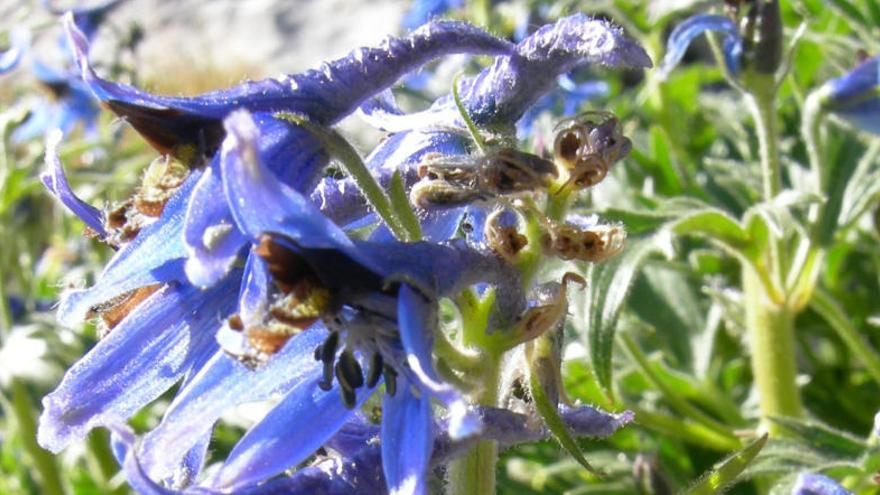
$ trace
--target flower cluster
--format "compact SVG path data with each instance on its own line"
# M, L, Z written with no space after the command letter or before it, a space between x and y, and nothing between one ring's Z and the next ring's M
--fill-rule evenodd
M595 112L560 125L553 161L516 149L515 124L541 96L557 86L557 77L582 64L640 68L652 63L640 46L607 22L576 14L545 26L515 45L462 22L436 22L300 74L258 81L190 98L159 96L101 78L88 63L88 39L69 16L66 27L83 80L95 97L134 128L163 155L148 168L142 186L130 200L102 212L73 195L52 145L47 153L46 187L117 252L93 287L66 292L60 304L58 319L69 326L94 318L103 338L44 400L38 436L41 445L56 452L100 425L114 430L117 453L133 486L141 492L332 493L368 492L425 493L430 469L483 438L507 445L560 433L535 426L525 405L520 412L476 406L470 398L474 389L438 348L468 361L470 352L498 355L557 330L566 312L565 289L576 275L538 285L534 273L543 256L598 261L621 249L623 228L564 216L567 197L600 181L631 146L613 115ZM453 53L494 54L494 62L422 112L407 115L399 111L388 88L426 62ZM219 467L204 471L212 430L223 414L237 405L272 399L276 405L239 440ZM575 434L606 437L632 417L559 404L556 390L551 411ZM362 163L329 127L357 110L369 122L390 133ZM478 331L486 347L456 351L442 330L439 314L447 301L454 301L467 326L474 326L479 307L488 307ZM180 386L161 423L138 440L123 422L176 385ZM379 424L357 412L383 386ZM345 178L324 171L334 157L350 172ZM325 447L310 466L279 476L311 458ZM540 202L557 203L555 215L542 212Z

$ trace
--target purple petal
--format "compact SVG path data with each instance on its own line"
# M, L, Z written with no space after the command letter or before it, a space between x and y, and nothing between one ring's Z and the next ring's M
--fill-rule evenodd
M192 381L177 394L160 425L144 437L141 453L144 465L149 466L151 475L158 479L167 477L176 467L179 461L204 432L208 431L224 412L240 404L265 400L313 381L313 373L322 363L314 361L313 350L327 338L327 331L319 326L315 326L290 340L284 348L264 365L255 369L250 369L221 351L212 358Z
M318 385L323 373L319 365L313 365L300 384L292 389L275 407L238 442L210 484L214 488L233 491L239 488L263 481L295 466L309 457L353 416L354 410L346 408L341 398L337 382L330 391L322 390ZM361 387L358 393L358 407L371 395L372 391Z
M386 395L383 400L381 435L381 447L383 469L389 492L393 494L427 494L427 473L433 445L432 416L430 398L423 394L419 398L414 395L405 380L401 380L398 392L393 396Z
M691 42L706 31L720 32L725 35L724 50L727 67L733 75L738 73L739 58L742 50L742 42L736 24L730 19L724 16L718 15L701 14L693 16L676 26L668 40L667 51L660 69L661 74L665 76L680 62Z
M128 483L136 492L142 495L179 495L177 491L166 489L152 480L143 469L136 456L136 436L130 427L123 422L115 422L108 425L112 432L111 441L114 454L121 464Z
M222 181L219 176L219 155L204 172L193 190L186 214L184 229L184 238L188 255L185 267L187 276L190 282L199 287L209 287L226 275L238 258L246 241L235 225L226 202L222 201L223 195Z
M880 83L880 57L874 57L867 60L845 75L828 81L822 88L826 95L824 106L831 112L859 128L880 135L880 100L877 96L877 88Z
M158 220L142 229L135 239L127 244L111 259L94 286L87 289L70 291L64 294L61 300L57 317L62 324L71 327L77 325L86 318L90 308L114 297L144 286L152 284L184 279L183 260L186 256L183 240L183 221L191 193L200 176L200 172L194 170L180 188L174 194L167 204Z
M583 14L576 14L544 26L518 44L514 55L498 57L493 65L476 76L461 82L460 95L470 116L479 125L501 125L517 121L530 106L557 84L556 78L577 66L588 63L617 68L644 68L653 66L645 50L635 41L625 36L620 28L602 20L591 18Z
M348 236L299 193L276 180L274 176L263 164L257 151L259 130L247 111L237 111L226 120L227 136L223 144L220 166L226 197L238 228L253 240L258 240L263 233L272 232L281 233L297 244L309 248L326 248L340 251L368 268L371 263L357 252Z
M234 308L237 284L234 276L211 291L202 292L191 286L166 286L139 305L85 356L68 371L58 388L43 399L44 410L40 419L38 438L41 445L55 453L74 440L83 438L90 429L117 420L124 421L179 381L192 367L194 363L215 352L217 348L213 335L221 318L225 318Z
M103 213L98 209L86 203L78 198L71 189L64 173L63 166L59 157L57 148L62 138L61 131L51 132L46 141L46 153L45 160L47 171L40 175L41 180L47 189L88 226L102 237L107 235L104 225Z
M800 473L792 490L792 495L852 495L852 493L844 488L834 480L826 476L820 474Z
M190 98L151 95L126 85L101 80L89 65L87 40L68 16L66 20L67 31L84 79L97 97L119 115L124 117L159 150L171 151L180 144L205 143L209 150L218 144L222 135L221 121L235 108L245 108L254 112L293 112L305 114L318 123L330 125L353 111L370 96L391 86L403 75L435 58L452 53L473 53L496 54L511 52L510 44L468 24L457 22L440 22L426 25L403 38L389 38L378 47L357 49L345 57L298 75L245 83L239 86Z

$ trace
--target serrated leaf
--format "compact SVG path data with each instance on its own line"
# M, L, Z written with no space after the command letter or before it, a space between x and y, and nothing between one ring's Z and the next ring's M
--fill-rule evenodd
M612 356L617 322L621 309L638 270L649 256L662 252L663 234L657 234L649 237L631 242L622 254L601 265L594 266L589 274L590 283L584 306L590 324L588 331L588 347L594 372L599 382L608 395L611 396L612 370Z
M703 477L694 485L688 489L685 493L693 495L712 495L725 492L737 479L738 477L759 453L763 448L769 436L766 434L748 446L724 460L720 465L708 473Z

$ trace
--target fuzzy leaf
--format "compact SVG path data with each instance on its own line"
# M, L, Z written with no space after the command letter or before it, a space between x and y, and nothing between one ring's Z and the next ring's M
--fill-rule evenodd
M696 495L710 495L723 493L735 482L740 474L752 461L763 448L768 438L767 434L758 439L742 450L725 459L720 465L705 475L694 485L686 491L687 494Z

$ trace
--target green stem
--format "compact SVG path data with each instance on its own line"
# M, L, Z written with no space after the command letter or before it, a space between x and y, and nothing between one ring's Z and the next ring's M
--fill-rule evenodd
M122 495L127 492L125 486L120 486L113 489L111 484L113 476L119 471L119 465L113 455L111 447L110 436L106 429L96 429L91 432L86 440L88 446L90 470L94 473L98 473L103 484L102 488L104 492L114 495Z
M494 441L481 441L471 448L465 456L450 462L447 468L447 495L495 494L496 474L496 467L498 456L498 444ZM486 363L485 370L481 378L481 388L472 398L472 402L480 405L491 406L497 406L500 375L500 361L499 356L491 356L490 361Z
M773 436L781 435L781 428L776 424L769 421L769 417L803 417L803 408L796 380L795 346L794 333L794 312L785 304L780 305L772 302L766 293L758 275L753 267L745 265L742 273L746 319L751 345L751 359L753 375L758 389L763 427Z
M752 92L748 93L746 100L755 122L757 135L759 140L759 149L761 165L762 187L764 200L769 202L779 194L781 186L781 173L778 148L778 131L776 123L775 94L775 87L772 82L772 78L766 81L760 80L756 80L750 87Z

